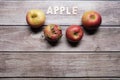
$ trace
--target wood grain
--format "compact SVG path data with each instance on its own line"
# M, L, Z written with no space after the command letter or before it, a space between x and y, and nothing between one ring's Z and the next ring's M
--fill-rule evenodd
M120 16L119 18L120 12L120 1L88 1L90 0L84 1L53 1L23 0L19 1L11 0L12 1L4 0L0 0L0 80L57 80L111 80L120 80L120 67ZM61 40L56 44L51 44L46 41L43 35L43 33L42 29L38 30L35 30L28 28L25 17L28 10L33 9L41 9L46 13L49 6L64 6L69 7L71 12L72 5L73 6L77 6L79 8L78 13L77 15L67 15L66 13L62 14L53 15L49 14L46 14L46 20L45 25L47 25L53 23L60 25L61 25L63 32L63 36ZM81 17L85 11L89 11L87 10L94 10L98 12L102 15L102 23L99 29L96 33L92 34L87 33L86 30L83 38L81 42L77 44L72 44L67 41L65 35L65 31L68 26L68 25L75 24L81 24ZM57 78L44 78L46 77L59 77ZM75 78L77 77L82 77L80 78ZM74 78L70 78L71 77L76 77ZM63 78L65 77L69 77L67 78Z
M79 54L73 53L69 54L65 53L61 54L57 53L58 54L51 53L43 54L45 53L38 54L40 53L26 53L26 52L23 54L19 53L19 52L15 54L9 54L9 51L8 54L4 54L4 52L0 52L0 77L99 77L97 76L106 77L116 77L120 76L120 55L119 53L117 54L102 53L100 54L84 54L86 53Z
M83 38L80 43L76 44L72 44L68 42L65 36L65 31L68 26L61 26L63 31L63 35L61 39L58 43L55 44L55 43L52 44L47 42L44 37L43 31L41 30L37 33L32 32L28 26L0 26L0 51L119 51L120 49L120 33L120 28L114 26L111 28L107 28L106 26L103 28L99 28L99 29L96 33L92 34L88 34L88 33L84 31L85 33Z
M0 80L120 80L120 78L1 78Z
M46 20L45 25L53 23L61 25L66 25L77 24L81 24L81 17L85 11L92 10L94 10L100 13L101 14L103 19L102 20L102 25L120 25L120 16L119 18L120 12L120 2L118 1L1 1L0 4L0 25L27 25L25 17L26 17L26 14L28 10L33 9L41 9L46 13L49 6L53 6L51 7L58 6L62 6L69 7L71 12L72 5L73 6L77 6L78 8L78 14L76 15L69 15L65 14L65 13L61 15L57 14L57 15L46 14Z

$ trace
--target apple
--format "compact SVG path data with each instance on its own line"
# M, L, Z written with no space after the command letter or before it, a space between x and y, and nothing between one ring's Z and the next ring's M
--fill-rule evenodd
M41 27L44 23L46 18L45 15L45 13L41 10L37 9L33 9L29 11L28 11L26 16L26 20L29 25L33 28L37 28Z
M49 25L44 28L44 35L47 40L51 42L57 42L62 36L62 31L60 27L58 25L54 24L51 24Z
M90 30L94 30L98 29L98 28L100 25L102 21L102 17L101 16L98 12L94 11L88 11L84 13L82 17L82 24L85 29Z
M81 27L81 26L76 25L72 25L68 27L66 31L66 39L67 37L68 41L73 42L78 42L82 39L83 35L83 31Z

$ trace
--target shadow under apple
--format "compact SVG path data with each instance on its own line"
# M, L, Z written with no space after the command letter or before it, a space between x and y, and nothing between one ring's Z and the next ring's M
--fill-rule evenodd
M80 45L81 41L75 42L69 41L67 38L66 40L71 47L78 47L76 46Z
M43 30L43 26L37 28L29 27L29 30L34 33L38 33L42 31Z
M52 46L57 46L59 42L60 41L51 41L47 40L47 43L51 45Z
M83 27L86 33L90 35L96 34L98 32L98 28L89 30L90 29L85 29L87 28Z

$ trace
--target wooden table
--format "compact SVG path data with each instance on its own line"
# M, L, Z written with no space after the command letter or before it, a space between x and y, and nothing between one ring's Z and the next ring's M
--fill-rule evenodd
M32 0L34 1L26 0L17 1L11 0L1 0L0 3L0 76L0 80L89 80L120 80L120 1L44 1ZM26 22L26 19L25 19L27 11L31 9L41 9L45 12L46 12L49 6L63 6L71 8L72 6L76 6L80 9L78 9L78 14L74 15L60 14L53 15L49 14L50 15L46 14L46 20L45 25L51 24L52 23L57 24L61 26L63 31L63 36L61 40L55 45L50 44L44 39L42 30L38 30L36 33L30 29ZM94 10L98 12L102 15L102 23L99 29L96 33L92 34L88 34L85 30L85 32L84 36L81 42L76 45L72 45L68 43L66 39L64 34L66 29L69 25L74 24L80 25L81 23L81 17L85 11L89 11L87 10Z

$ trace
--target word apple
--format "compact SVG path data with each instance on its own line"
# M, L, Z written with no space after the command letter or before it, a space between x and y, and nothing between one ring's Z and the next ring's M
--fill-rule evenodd
M52 6L54 7L50 6L49 5L47 12L47 14L64 14L62 13L67 14L77 14L78 8L79 7L74 6L70 9L69 7L59 6Z
M37 28L41 27L44 23L46 18L44 12L42 10L34 9L29 11L28 11L26 16L26 20L29 25L33 28Z
M49 25L44 28L44 34L46 39L51 42L55 42L59 40L62 36L62 30L61 29L58 25L52 24Z
M77 42L81 40L83 36L83 31L81 27L81 26L76 25L72 25L68 27L66 31L66 36L69 41L73 42Z
M85 12L82 17L82 25L83 25L85 29L92 30L93 30L97 29L100 25L102 21L102 17L101 16L98 12L92 11L87 11L89 12Z

